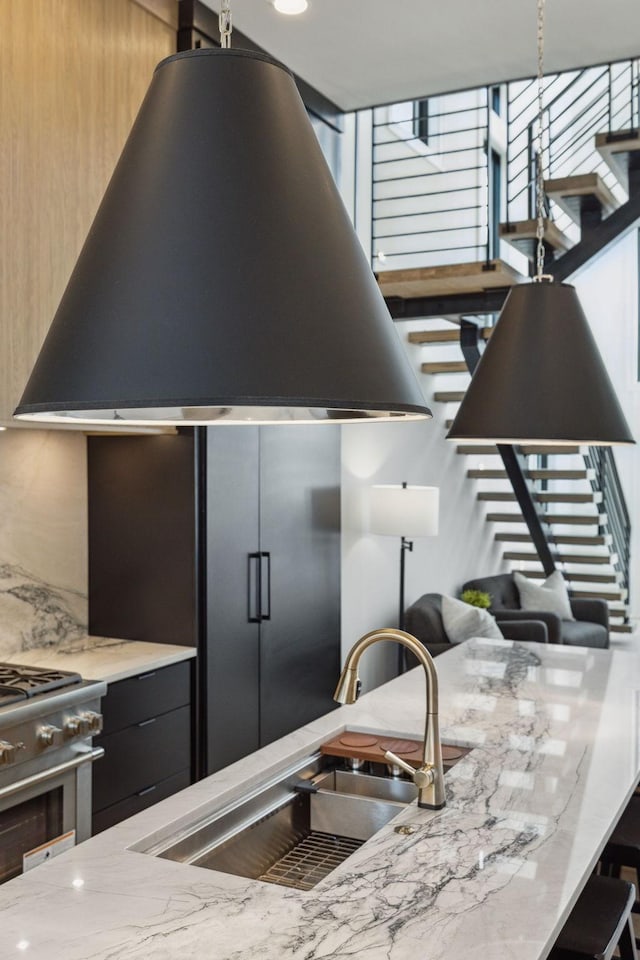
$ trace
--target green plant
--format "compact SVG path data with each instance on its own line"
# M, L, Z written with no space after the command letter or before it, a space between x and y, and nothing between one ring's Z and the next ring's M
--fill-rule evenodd
M477 590L467 589L461 593L461 600L471 605L484 609L488 609L491 605L491 596L489 593Z

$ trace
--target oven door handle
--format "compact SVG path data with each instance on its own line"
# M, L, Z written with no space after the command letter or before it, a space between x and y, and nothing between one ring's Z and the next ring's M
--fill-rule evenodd
M89 762L93 762L104 755L104 747L95 747L73 759L57 765L37 774L22 779L0 789L0 800L14 795L29 787L38 785L81 766Z

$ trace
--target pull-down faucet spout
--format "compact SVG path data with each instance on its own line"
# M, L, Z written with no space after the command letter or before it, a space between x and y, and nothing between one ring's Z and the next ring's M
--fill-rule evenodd
M345 704L352 704L357 700L361 685L358 675L358 665L361 656L366 649L378 641L392 641L404 645L417 657L424 669L426 680L426 722L425 726L423 763L416 770L389 751L385 752L385 759L401 767L410 773L419 790L418 806L430 809L440 809L445 806L444 776L438 718L438 683L435 665L429 653L417 639L406 632L390 628L384 628L367 633L355 643L348 654L334 696L335 701Z

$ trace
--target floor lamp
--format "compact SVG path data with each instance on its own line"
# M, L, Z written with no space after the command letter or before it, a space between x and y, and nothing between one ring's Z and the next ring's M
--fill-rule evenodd
M439 488L428 486L410 486L405 482L400 485L374 485L370 492L370 531L375 534L400 537L400 573L398 626L403 631L405 624L405 555L407 551L413 552L413 538L434 536L438 535ZM399 646L398 669L399 673L404 671L404 650Z

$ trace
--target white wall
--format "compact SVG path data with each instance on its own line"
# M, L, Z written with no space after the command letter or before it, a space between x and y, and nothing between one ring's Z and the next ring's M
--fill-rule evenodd
M640 385L638 381L638 331L639 317L638 294L638 232L632 231L573 280L608 371L636 442L640 442ZM635 446L614 448L614 453L624 490L632 526L630 592L630 613L633 620L640 621L640 450Z
M455 445L446 440L444 420L451 414L442 404L431 403L430 396L434 378L417 373L434 414L434 420L405 423L376 423L342 426L342 638L343 656L359 636L377 627L398 626L399 602L399 538L371 535L368 530L368 490L375 483L436 485L440 488L439 536L414 541L414 551L406 555L406 605L427 592L457 594L464 580L502 570L501 553L493 542L491 526L484 521L485 506L476 501L477 484L466 478L467 458L456 453ZM395 675L396 651L391 643L369 652L362 664L361 678L366 687L378 685ZM404 345L408 331L425 325L420 320L395 324ZM407 352L416 373L423 358L421 348L407 345Z

